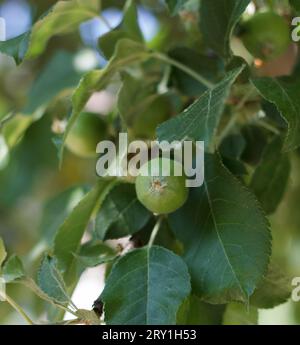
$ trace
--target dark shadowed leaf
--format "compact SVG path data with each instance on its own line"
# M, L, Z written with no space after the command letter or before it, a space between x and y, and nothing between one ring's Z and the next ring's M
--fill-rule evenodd
M271 248L271 239L269 225L256 199L220 162L218 156L206 155L205 160L205 181L203 186L198 188L191 188L189 199L181 209L170 215L170 225L178 239L182 241L185 250L184 258L188 266L192 279L193 292L205 300L215 303L226 303L234 300L247 301L267 269Z
M165 0L166 3L172 15L174 15L178 13L184 6L189 0Z
M147 223L151 216L151 213L138 201L135 189L134 184L120 184L113 188L106 197L100 210L96 218L95 234L98 239L103 240L125 237L138 231Z
M286 151L293 150L300 146L300 101L299 94L300 82L299 80L295 81L294 79L286 77L280 78L271 78L265 77L263 78L253 79L252 82L262 96L270 102L275 104L283 117L288 124L288 129L284 145L284 150Z
M219 151L221 155L229 158L238 159L240 158L245 148L246 144L246 142L244 138L241 134L234 134L227 136L222 142L220 146Z
M179 307L190 291L189 275L185 264L180 257L161 247L154 246L150 248L146 247L132 251L120 259L115 263L106 283L101 299L104 303L105 311L105 320L107 324L117 324L121 325L128 324L147 324L149 325L176 324L176 315Z
M230 38L234 28L239 20L242 14L250 2L250 0L219 0L215 1L209 0L201 0L200 17L200 25L204 35L207 44L221 56L227 58L231 55L230 46Z
M289 1L291 5L292 6L293 6L296 11L300 13L300 4L299 0L289 0Z
M217 57L205 56L194 50L186 47L177 47L170 51L168 55L187 66L201 75L206 79L213 83L217 82L220 78L223 71L223 65L220 58ZM177 68L172 68L172 76L175 86L183 93L190 96L198 96L202 93L207 90L207 87L201 83Z
M245 126L241 128L241 133L246 142L246 144L241 157L241 160L249 164L256 166L260 161L262 157L263 152L267 144L267 139L265 130L257 125L250 124Z
M250 185L250 187L256 195L266 213L270 214L276 211L277 207L282 199L288 183L291 167L288 155L282 152L283 143L280 137L276 137L265 149L261 162L254 172Z
M117 255L116 251L105 243L98 241L91 241L84 244L81 248L79 254L75 256L82 268L93 267L109 262L115 259Z

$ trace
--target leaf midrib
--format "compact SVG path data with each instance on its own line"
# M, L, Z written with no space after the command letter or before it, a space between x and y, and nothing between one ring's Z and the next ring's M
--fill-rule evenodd
M205 191L206 193L209 206L210 209L213 222L215 231L217 235L218 239L220 243L226 259L234 277L243 295L245 294L245 292L243 288L230 261L229 257L227 253L218 229L218 225L216 220L215 215L213 211L213 206L211 200L209 191L208 187L207 182L204 182Z

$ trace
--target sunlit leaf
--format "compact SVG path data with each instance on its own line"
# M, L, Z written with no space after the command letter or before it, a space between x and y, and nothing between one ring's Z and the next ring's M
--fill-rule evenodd
M1 267L1 266L5 259L7 255L7 254L4 243L2 238L0 236L0 269Z
M44 68L39 74L37 78L32 85L27 96L27 104L21 112L25 114L31 114L39 107L46 104L53 99L62 91L76 86L80 79L80 74L75 70L74 63L74 55L63 51L58 51L50 60Z
M46 242L49 246L52 245L55 235L55 233L60 226L73 210L73 209L79 202L83 197L85 193L85 188L81 187L72 187L62 192L46 202L43 209L43 213L41 221L40 226L41 239Z
M157 133L159 140L166 140L170 142L177 140L186 140L188 139L204 141L207 147L210 145L224 109L226 99L227 99L231 86L243 69L245 67L243 66L233 70L226 75L223 80L211 89L207 91L190 106L177 116L165 122L157 128Z
M114 29L110 31L106 34L100 37L99 41L99 45L106 58L109 59L113 55L115 47L118 41L122 39L127 38L139 42L143 42L143 37L140 29L138 23L138 18L136 5L135 1L131 0L127 0L124 7L123 14L123 18L121 23Z
M25 274L23 265L21 260L15 255L13 255L6 261L3 267L3 270L2 275L6 283L8 283L24 276Z
M140 44L127 39L122 39L117 45L115 52L110 61L103 70L94 70L86 74L81 80L72 97L73 110L70 118L61 144L60 155L62 159L62 152L64 143L77 118L92 94L105 88L111 80L114 74L127 66L137 63L148 57L148 53L144 46Z
M80 242L90 220L92 213L103 199L108 191L112 186L113 182L100 180L91 191L84 196L82 200L78 203L58 230L54 240L54 249L53 251L54 255L57 259L57 267L63 272L65 277L67 277L68 273L72 270L75 258L74 259L74 254L78 253L80 246Z
M98 316L96 315L94 311L92 311L84 309L80 309L76 311L76 313L77 317L84 323L90 325L100 325L100 321Z
M258 323L258 310L255 308L251 306L250 307L244 304L240 303L231 303L227 305L223 318L223 325L257 325Z
M29 59L37 57L44 51L49 40L52 36L66 34L75 30L81 22L91 19L99 15L100 9L100 0L73 0L69 1L58 1L50 10L50 11L35 23L31 31L29 46L25 58Z

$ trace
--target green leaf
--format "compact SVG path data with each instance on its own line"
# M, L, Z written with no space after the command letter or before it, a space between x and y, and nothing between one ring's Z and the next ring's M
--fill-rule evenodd
M182 245L175 237L173 232L170 228L167 218L163 219L160 225L159 231L155 238L154 243L155 245L163 247L171 251L180 256L183 251ZM150 221L137 233L131 236L130 240L135 248L138 248L146 245L149 241L157 220L155 217L152 217Z
M177 325L218 325L222 324L222 319L225 308L225 305L219 305L209 304L204 302L198 297L194 295L190 295L185 301L179 310L177 317Z
M32 113L41 106L46 105L62 91L69 88L75 87L78 83L80 79L80 74L75 70L73 61L74 59L74 55L63 51L57 51L55 54L41 72L38 77L33 83L26 98L28 98L26 106L21 112L25 114L30 114Z
M94 311L92 311L84 309L80 309L76 311L76 313L77 317L84 323L90 325L100 325L100 321L99 318Z
M7 254L4 243L2 238L0 236L0 269L3 263L6 258Z
M70 299L66 291L66 287L63 278L60 273L57 267L56 263L56 259L52 258L46 254L42 261L41 265L39 269L37 278L38 284L42 291L54 301L62 304L69 303Z
M218 156L205 155L205 177L204 186L197 188L191 188L188 201L181 209L170 215L169 222L177 238L182 241L185 250L184 258L188 266L192 279L193 292L204 300L213 303L226 303L232 301L247 301L267 269L271 250L271 237L268 222L254 196L221 164Z
M27 32L23 34L12 39L6 41L0 42L0 52L6 55L13 57L17 65L21 63L26 53L28 45L30 32Z
M118 109L121 115L127 126L131 127L136 118L145 112L151 105L159 96L158 94L153 94L153 85L148 82L143 78L137 78L128 73L124 72L122 74L122 79L123 83L118 95Z
M53 251L54 255L57 259L57 267L63 272L66 278L68 271L72 270L72 265L75 259L74 254L78 253L80 246L80 242L90 220L93 210L99 205L114 182L100 180L90 192L85 195L85 196L78 204L69 215L65 221L58 230L54 242L54 247Z
M224 165L234 176L240 177L247 174L247 170L243 163L240 159L243 152L246 146L246 142L244 138L241 134L233 134L225 137L218 149L222 159Z
M261 162L254 172L250 185L250 187L256 195L266 213L269 214L275 212L284 195L287 186L291 168L291 166L288 155L282 152L283 143L280 137L276 137L265 149Z
M204 38L208 45L222 57L229 58L231 54L230 45L230 38L235 27L241 16L250 2L250 0L220 0L216 1L206 0L201 0L200 16L200 26L204 36Z
M96 241L91 241L82 245L78 256L76 254L76 258L83 269L90 267L95 267L104 263L110 262L116 258L117 254L111 247L104 243Z
M24 268L22 263L20 259L15 255L13 255L6 261L3 267L2 277L3 277L6 283L9 283L15 280L24 276L25 274Z
M35 58L43 53L50 38L57 35L63 35L71 32L75 30L81 22L91 19L99 15L100 11L100 0L72 0L70 1L60 1L55 4L47 14L35 23L31 31L29 46L25 58L28 59Z
M265 78L252 79L253 84L264 98L276 105L279 111L288 124L288 130L284 145L284 151L288 151L293 150L300 146L300 119L299 115L300 111L300 102L299 93L300 83L299 79L295 80L289 77L275 78L263 77Z
M96 218L95 233L96 237L101 240L114 239L124 237L134 233L138 231L146 225L152 214L138 201L134 185L132 184L120 184L113 188L106 197L100 210Z
M243 66L229 72L224 79L213 88L207 91L190 106L177 116L165 122L157 128L157 133L159 140L166 140L170 142L177 140L184 140L188 139L205 141L207 147L210 145L224 109L226 99L227 99L231 86L243 69L245 67Z
M231 303L227 305L223 318L223 325L257 325L258 323L258 311L255 307L245 305L241 303Z
M63 147L67 137L77 118L87 102L93 93L104 88L108 85L115 73L128 66L140 62L149 56L149 53L144 46L140 44L127 39L123 39L117 43L115 52L110 61L103 70L94 70L86 74L81 80L72 97L73 110L70 118L68 122L66 130L64 134L60 149L60 160L62 159Z
M172 15L176 15L184 6L189 0L165 0L166 3Z
M226 137L222 142L220 146L219 151L221 155L229 158L240 159L241 156L245 148L246 144L244 137L240 134L233 134L226 136Z
M274 308L274 307L286 302L290 297L292 289L291 283L291 279L285 274L275 265L271 264L267 273L263 278L252 296L251 295L250 301L251 305L255 306L262 309Z
M177 311L182 302L188 295L190 291L190 280L186 265L180 257L161 247L154 246L150 248L146 247L132 251L120 259L115 263L106 283L101 299L104 303L105 313L105 320L108 325L116 324L120 325L129 324L150 324L160 325L175 324Z
M257 166L260 163L264 149L268 143L268 138L267 138L265 129L261 127L257 124L245 124L241 129L241 134L245 140L246 144L241 157L241 160L253 166Z
M115 47L118 41L121 39L127 38L139 42L143 42L143 37L140 29L138 23L138 18L135 0L127 0L124 7L123 14L123 19L121 23L116 28L104 35L100 37L99 42L100 49L101 49L107 59L111 58L114 52Z
M299 0L289 0L291 6L298 12L300 12L300 4Z
M17 283L22 285L29 289L38 297L54 306L60 306L65 303L62 303L57 301L51 297L40 288L33 279L26 277L22 277L14 281L14 283Z
M222 76L223 70L223 65L220 58L214 56L208 56L201 54L197 51L186 47L176 47L167 54L175 60L187 66L202 76L207 80L213 83L219 81ZM181 70L173 66L172 71L172 78L176 87L183 93L188 96L198 96L208 89L207 87L187 74Z
M73 209L83 197L85 193L85 188L79 187L73 187L66 190L47 201L43 209L43 213L40 226L39 225L42 240L46 242L49 246L52 245L55 235L56 231L73 210Z
M38 119L41 114L40 113L36 113L31 116L24 116L20 114L15 115L10 121L6 122L2 128L2 132L4 137L7 144L10 149L20 142L20 140L23 136L26 131L32 123Z

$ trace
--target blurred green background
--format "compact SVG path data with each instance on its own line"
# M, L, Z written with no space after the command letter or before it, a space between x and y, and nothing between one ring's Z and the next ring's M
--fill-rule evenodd
M60 121L69 110L61 96L64 92L67 96L78 82L81 75L92 68L105 66L106 61L97 49L97 39L108 30L100 20L96 19L82 24L78 32L51 40L45 54L33 62L26 62L17 68L11 58L0 54L0 121L4 120L0 135L0 235L5 241L9 253L17 253L24 261L27 270L34 278L42 251L50 245L54 232L82 195L84 188L95 180L95 160L80 159L67 151L62 171L58 169L57 152L52 140L59 129ZM273 255L275 260L291 277L300 276L300 151L292 156L292 171L288 189L277 213L271 219L273 234ZM197 33L192 19L186 26L179 24L178 19L170 18L161 1L141 1L139 8L139 21L145 40L159 48L168 50L168 34L177 35L177 40L185 39L185 45L193 45L198 41L201 48L201 35ZM57 1L43 0L8 0L0 2L0 16L6 20L6 35L7 39L16 37L28 30L34 21ZM290 301L271 310L260 310L259 317L260 324L300 324L300 303ZM92 302L100 293L103 271L94 270L81 279L75 298L80 307L91 307ZM45 304L22 286L12 285L8 287L10 293L28 312L35 320L44 320ZM89 105L91 110L108 115L112 112L115 100L115 94L113 89L98 95ZM122 1L105 1L102 14L113 28L122 20ZM11 324L25 322L6 304L0 302L0 324ZM27 114L22 114L17 111L22 108L28 110ZM61 69L60 73L52 74L53 69ZM45 102L49 104L46 108L42 106ZM57 92L58 83L61 90ZM32 113L31 108L36 110ZM11 121L5 122L12 117Z

